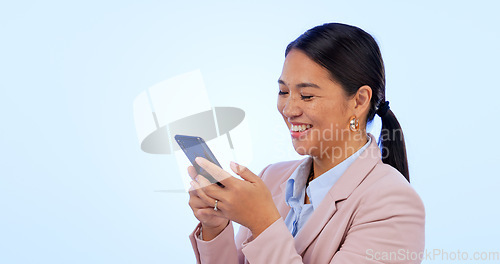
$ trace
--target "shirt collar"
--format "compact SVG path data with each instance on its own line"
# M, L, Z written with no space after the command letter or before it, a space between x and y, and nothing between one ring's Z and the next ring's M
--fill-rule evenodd
M306 191L312 205L315 210L322 201L328 192L347 169L362 153L371 143L371 137L368 137L368 142L361 148L353 154L343 161L337 165L315 179L309 183L309 185Z
M287 181L286 187L285 200L288 205L292 207L294 203L304 202L304 196L305 192L304 189L307 178L310 172L310 168L312 163L312 157L309 157L303 160L295 170L292 174Z
M332 188L335 183L345 171L361 154L371 143L371 137L368 137L368 142L356 152L340 163L317 178L310 182L308 188L305 190L305 185L309 174L312 163L312 157L309 157L303 160L301 164L297 167L287 181L286 185L285 202L291 207L304 203L305 192L306 192L314 209L317 208L328 192Z

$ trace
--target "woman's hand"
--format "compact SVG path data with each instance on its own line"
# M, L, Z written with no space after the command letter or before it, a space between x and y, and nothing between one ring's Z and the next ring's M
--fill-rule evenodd
M198 190L199 198L206 204L212 204L212 210L216 200L218 200L218 212L227 218L249 228L255 238L264 230L281 217L274 203L270 192L265 184L260 178L245 167L232 162L231 169L244 180L237 179L216 165L205 159L197 157L196 162L211 175L225 186L225 189L215 184L211 184L202 176L198 176L198 181L193 181L193 187Z
M193 179L192 186L189 192L190 197L189 204L196 218L201 222L202 226L202 233L203 240L207 241L211 240L217 236L228 224L229 220L223 216L221 212L215 211L213 207L215 204L215 199L211 204L210 199L201 189L193 187L193 182L198 182L199 178L203 178L203 176L198 176L196 170L193 166L188 166L188 172L191 178ZM201 195L204 199L200 198Z

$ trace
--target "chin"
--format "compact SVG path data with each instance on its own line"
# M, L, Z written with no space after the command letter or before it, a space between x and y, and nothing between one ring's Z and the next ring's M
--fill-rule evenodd
M300 155L311 155L311 147L306 144L303 144L303 142L294 142L293 145L296 152Z

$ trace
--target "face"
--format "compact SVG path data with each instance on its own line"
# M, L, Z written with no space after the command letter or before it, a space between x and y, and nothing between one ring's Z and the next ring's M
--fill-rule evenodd
M301 155L321 156L325 153L333 153L331 149L341 148L349 137L349 122L353 113L349 109L352 102L345 94L341 86L332 80L328 71L312 60L300 50L292 49L286 57L281 75L279 79L279 91L277 107L290 131L294 148Z

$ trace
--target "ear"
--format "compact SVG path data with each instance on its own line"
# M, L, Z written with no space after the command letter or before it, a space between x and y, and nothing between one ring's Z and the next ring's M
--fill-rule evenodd
M365 116L366 116L368 112L370 107L370 103L372 96L372 88L367 85L363 85L365 86L360 87L354 97L355 105L354 109L356 114L358 117Z

